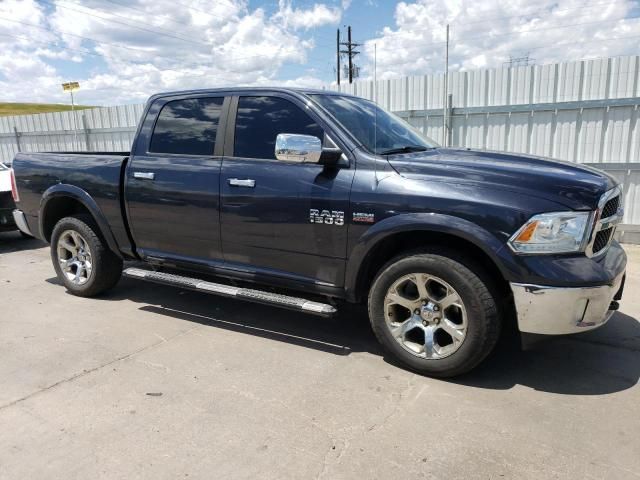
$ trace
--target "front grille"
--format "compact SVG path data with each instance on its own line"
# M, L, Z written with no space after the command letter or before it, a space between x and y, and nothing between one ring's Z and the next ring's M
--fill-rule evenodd
M597 232L593 245L593 254L596 254L606 247L609 243L612 234L615 229L612 227L607 229Z
M601 217L603 219L605 219L615 215L618 210L620 202L620 197L619 195L607 201L602 210Z

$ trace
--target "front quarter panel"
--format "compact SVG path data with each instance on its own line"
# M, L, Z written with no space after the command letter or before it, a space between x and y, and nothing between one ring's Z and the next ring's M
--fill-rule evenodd
M511 235L536 213L567 209L561 205L552 201L518 194L513 192L464 184L450 180L408 179L385 167L383 162L379 162L377 168L370 168L370 162L359 160L365 166L357 171L352 194L348 255L345 283L348 297L356 291L359 272L368 255L381 240L398 233L415 231L434 232L452 235L470 242L482 250L493 261L507 281L522 281L529 278L530 266L506 246ZM374 214L374 224L365 224L353 220L358 214Z

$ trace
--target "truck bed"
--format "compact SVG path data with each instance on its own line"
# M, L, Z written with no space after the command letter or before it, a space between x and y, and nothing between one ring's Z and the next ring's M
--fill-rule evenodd
M40 221L38 217L42 198L51 187L68 185L70 189L82 189L79 194L86 192L88 198L93 200L106 219L116 240L122 248L130 247L121 205L122 183L125 167L129 156L129 152L41 152L37 153L23 152L17 154L12 165L16 172L16 180L20 194L21 207L34 234L38 235Z

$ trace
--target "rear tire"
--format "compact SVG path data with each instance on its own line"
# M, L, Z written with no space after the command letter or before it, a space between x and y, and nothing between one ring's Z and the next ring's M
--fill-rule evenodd
M374 280L368 298L369 316L374 333L385 349L404 365L417 372L436 377L450 377L462 374L474 368L493 350L500 334L501 322L497 299L492 283L480 268L454 251L438 250L431 253L411 254L393 259L382 268Z
M51 239L51 258L57 275L69 292L77 296L88 297L99 295L116 285L121 275L123 265L122 260L110 250L102 238L98 228L91 216L87 215L78 215L61 219L54 227Z

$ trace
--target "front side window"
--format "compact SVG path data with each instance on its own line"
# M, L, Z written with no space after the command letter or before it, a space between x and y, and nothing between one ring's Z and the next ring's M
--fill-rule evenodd
M425 150L437 147L437 143L421 135L403 120L378 106L373 102L361 98L341 95L331 95L315 94L310 97L317 103L323 107L370 152L378 154L389 154Z
M234 151L234 156L246 158L275 159L275 144L277 135L283 133L311 135L323 140L323 130L307 113L291 102L282 98L265 96L256 96L254 97L240 97L239 100L236 121Z
M216 136L224 97L214 97L212 98L194 98L172 101L164 105L159 114L151 139L149 151L155 153L162 153L192 155L213 155Z

